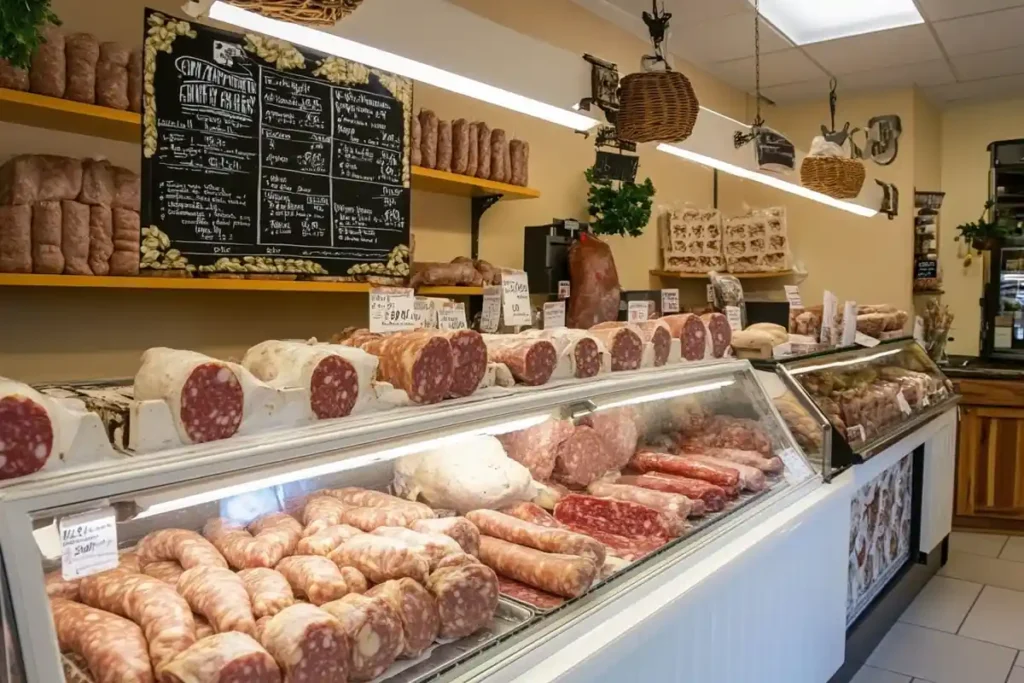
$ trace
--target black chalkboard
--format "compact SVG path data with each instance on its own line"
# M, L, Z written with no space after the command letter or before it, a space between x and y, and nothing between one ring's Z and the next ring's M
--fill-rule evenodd
M915 267L914 278L917 279L934 278L938 277L938 266L936 260L926 259L917 259L915 262Z
M195 273L291 273L358 278L398 278L408 274L410 183L411 82L407 79L255 34L240 35L193 24L147 9L145 60L147 91L143 103L142 269L186 269Z
M639 162L639 158L635 156L598 151L596 157L594 168L595 177L632 183L635 182Z

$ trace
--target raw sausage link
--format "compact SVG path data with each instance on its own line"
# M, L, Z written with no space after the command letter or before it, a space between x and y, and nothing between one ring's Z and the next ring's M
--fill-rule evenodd
M402 623L398 615L384 599L352 594L324 605L320 608L339 620L351 640L349 670L350 680L354 682L369 681L384 673L404 650L404 641Z
M507 456L528 468L536 481L546 481L550 479L555 466L558 446L574 432L574 426L570 421L562 419L551 419L531 427L501 434L497 437L505 449Z
M552 528L536 524L494 510L476 510L468 513L466 517L479 528L482 534L546 552L581 556L591 560L599 567L603 564L605 557L605 549L601 544L588 537L565 530Z
M199 641L188 650L157 671L161 683L281 683L280 671L272 656L252 637L243 633L230 632L212 635Z
M702 464L719 469L724 472L732 471L738 473L740 486L744 489L753 492L763 491L767 486L767 481L763 471L755 467L719 458L702 455L687 454L680 456L689 461Z
M631 538L661 537L666 539L674 536L672 527L660 512L636 503L576 494L571 494L561 499L556 506L554 516L563 523L569 525L576 524Z
M570 598L576 597L587 591L597 575L597 566L590 560L578 556L548 553L483 535L481 539L480 558L483 563L498 573L544 591Z
M350 507L342 513L342 522L365 531L370 532L380 527L389 526L406 526L419 518L418 513L411 513L404 509L390 508Z
M143 573L173 586L176 586L184 570L177 561L171 560L151 563L144 568Z
M214 544L221 552L233 568L242 569L261 567L267 568L274 567L284 557L292 553L302 533L302 526L297 520L283 513L277 513L252 523L250 527L256 534L223 518L214 519L208 522L204 528L204 536Z
M243 581L234 573L224 568L200 566L187 570L179 580L177 590L188 602L192 610L204 616L218 633L237 631L250 635L255 635L255 621L250 600Z
M405 500L380 491L356 487L349 487L338 489L329 489L318 492L318 495L327 495L349 505L359 507L390 508L400 509L408 514L424 519L434 518L436 515L430 507L424 504Z
M735 470L728 471L702 463L680 457L675 455L650 451L638 451L629 462L630 467L642 473L651 471L703 480L721 487L733 498L739 484L739 473Z
M377 597L386 601L399 616L403 627L404 647L401 656L405 658L415 658L428 648L439 635L440 622L436 603L428 590L412 579L403 578L385 582L375 586L367 592L368 596Z
M609 483L604 481L592 483L588 488L588 492L595 496L636 503L659 511L670 525L670 531L674 537L681 535L689 528L687 521L694 506L694 502L682 495L649 490L640 487ZM700 503L702 509L704 503Z
M328 558L320 556L292 556L281 561L276 568L287 580L297 594L305 597L316 606L342 597L350 592L347 584L337 565Z
M83 658L97 683L153 683L154 679L145 637L140 627L128 620L110 613L60 598L54 598L49 601L59 647L62 651L70 651Z
M302 538L296 546L295 553L299 555L317 555L326 556L345 541L364 532L354 527L344 524L337 524L325 528L309 536Z
M266 568L254 568L239 571L238 575L242 580L252 605L253 614L256 619L275 615L294 604L295 600L291 586L286 578L278 571Z
M228 564L219 551L208 541L194 531L182 529L165 529L152 532L141 539L136 550L140 566L144 569L149 563L172 560L176 560L185 570L204 565L227 568Z
M80 588L82 603L130 619L141 627L149 644L150 659L155 667L159 667L190 647L195 641L195 625L189 605L172 587L155 578L118 569L83 578Z
M399 540L411 546L419 548L425 551L429 559L431 572L435 569L438 562L448 555L463 553L461 546L452 539L445 535L418 532L408 528L400 527L381 527L371 532L375 535Z
M349 638L342 625L337 619L313 605L299 604L287 608L268 620L261 629L260 642L281 668L286 683L348 683L348 663L351 656Z
M387 538L370 534L365 534L348 540L329 555L330 560L339 566L348 566L355 567L373 583L381 583L388 580L406 577L425 583L430 567L429 557L425 550L410 546L406 543L393 538Z
M498 605L498 581L495 572L481 563L457 567L446 567L432 573L426 585L436 601L440 623L439 635L443 638L459 638L467 636L489 625L492 620Z
M64 580L60 569L49 572L44 576L44 580L47 596L51 598L62 598L73 601L78 602L80 597L80 580Z
M507 515L538 525L554 529L566 529L566 527L558 521L548 512L536 504L529 502L522 502L507 508L500 510Z
M651 490L684 495L694 501L699 500L703 502L707 512L716 512L724 509L727 497L726 490L706 481L656 472L646 474L620 477L615 482L620 484L637 486Z
M438 533L443 534L455 540L464 552L474 556L478 554L480 534L475 525L463 517L450 517L433 519L419 520L410 525L411 529L424 533Z

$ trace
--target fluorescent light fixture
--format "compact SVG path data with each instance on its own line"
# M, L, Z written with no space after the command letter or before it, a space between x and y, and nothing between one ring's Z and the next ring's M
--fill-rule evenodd
M858 356L857 358L832 362L828 363L803 367L790 370L790 374L797 375L833 368L850 366L851 365L860 365L886 357L901 353L904 349L900 348L879 352L866 356Z
M637 397L602 404L597 410L600 411L627 406L672 399L677 397L710 391L727 387L733 385L735 381L730 379L706 383L695 386L642 395Z
M656 149L707 166L711 167L741 178L750 180L824 204L863 217L872 217L878 214L877 210L849 202L843 201L762 172L758 172L672 145L661 143Z
M562 108L504 90L500 88L319 30L262 16L218 0L209 8L209 18L267 35L328 54L350 60L434 86L580 131L587 131L600 123L596 119Z
M760 11L765 18L797 45L802 45L924 23L924 19L912 0L856 0L848 3L838 0L760 0Z

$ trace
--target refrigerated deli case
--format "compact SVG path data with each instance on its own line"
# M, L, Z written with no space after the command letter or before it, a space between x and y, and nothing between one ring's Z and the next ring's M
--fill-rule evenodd
M610 553L627 559L605 563L588 588L576 597L547 595L502 578L498 606L482 629L464 638L439 640L416 659L397 659L377 680L410 683L414 681L609 680L775 680L822 683L842 664L846 609L845 552L852 487L848 481L827 485L814 473L746 360L619 373L610 377L518 392L499 398L435 407L410 408L348 420L343 427L325 424L246 437L30 478L0 490L0 543L14 619L5 619L7 650L20 660L7 668L25 672L9 679L41 683L90 678L87 661L59 649L48 601L47 581L63 581L93 560L111 562L93 547L76 557L69 531L88 523L99 529L99 546L114 530L122 561L148 533L166 529L202 531L212 518L225 518L241 524L283 511L303 520L304 506L325 491L356 486L443 501L461 514L484 501L530 498L551 508L558 486L520 489L510 479L495 491L492 470L485 490L474 490L474 457L483 459L497 438L556 422L578 430L600 424L602 417L628 414L638 448L665 449L667 441L705 438L701 423L721 436L723 424L735 434L753 431L767 439L763 446L783 464L759 483L752 475L722 510L690 518L674 538L663 538L633 554L620 552L610 534L602 539ZM603 438L619 440L620 431L592 429ZM567 521L560 508L568 497L553 505L555 519ZM787 629L778 629L778 614L786 614ZM453 513L434 502L436 515Z

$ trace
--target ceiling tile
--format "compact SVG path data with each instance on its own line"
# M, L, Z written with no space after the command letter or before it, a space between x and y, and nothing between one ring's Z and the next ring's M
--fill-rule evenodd
M826 107L825 112L827 113L829 86L828 77L801 82L786 84L762 89L763 95L779 105L811 100L821 100ZM771 124L770 116L766 115Z
M947 103L965 100L975 100L1005 98L1008 92L1021 91L1024 87L1024 74L1003 77L958 83L926 88L926 93L938 101Z
M1014 47L1024 45L1024 6L1018 8L935 23L934 28L947 53L951 56L965 55Z
M1024 46L1001 50L953 57L951 61L961 80L968 81L1024 73Z
M927 20L936 21L1009 8L1024 5L1024 0L918 0L918 5Z
M807 45L802 47L811 57L833 74L839 75L941 59L943 55L926 25L916 25Z
M673 14L673 22L704 22L737 14L753 14L753 7L749 0L665 0L666 9ZM647 0L614 0L618 2L646 3L649 9L651 3ZM680 23L675 23L678 27Z
M699 23L683 23L674 27L671 34L671 52L699 64L703 64L752 57L754 53L754 27L753 14L735 14L723 18ZM792 47L791 43L772 27L762 23L761 32L761 48L762 54L780 51Z
M838 79L840 97L844 90L853 90L857 91L917 86L922 87L941 85L957 81L946 60L940 59L916 64L904 65L847 74Z
M762 87L772 86L804 81L826 76L824 72L799 49L794 48L761 56L761 79ZM706 67L711 73L725 80L733 86L752 91L755 86L755 61L753 57L711 64Z

